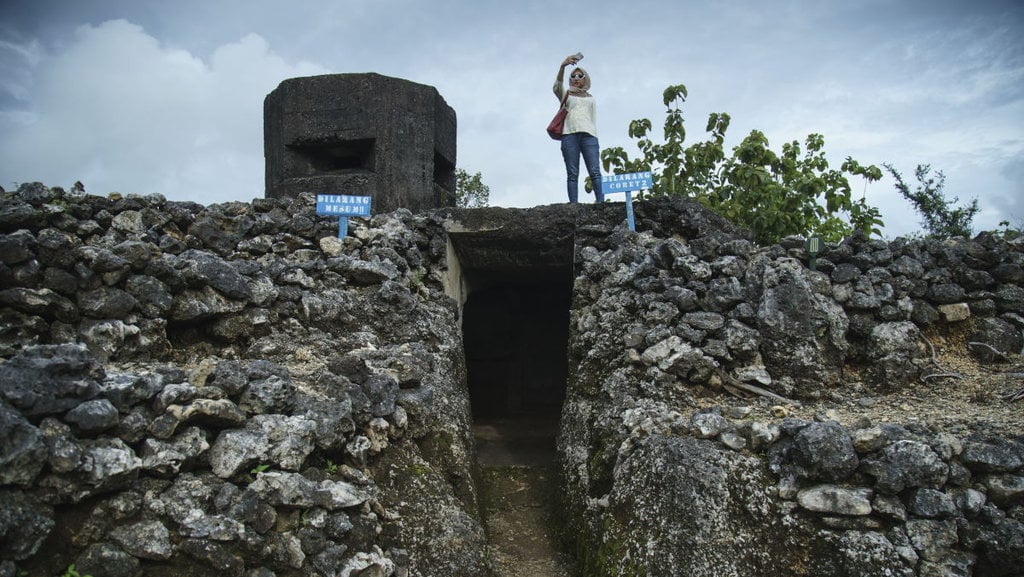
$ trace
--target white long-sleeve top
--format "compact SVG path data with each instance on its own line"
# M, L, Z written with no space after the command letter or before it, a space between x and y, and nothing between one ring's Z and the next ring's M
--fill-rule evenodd
M597 137L596 119L596 102L594 97L578 97L570 94L566 102L567 113L564 125L563 133L568 134L579 132L584 132ZM560 102L566 92L561 82L556 81L552 89Z

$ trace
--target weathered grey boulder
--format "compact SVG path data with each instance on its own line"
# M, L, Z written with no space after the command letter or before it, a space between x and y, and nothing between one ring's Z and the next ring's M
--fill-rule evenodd
M869 489L861 488L851 489L833 485L817 485L800 491L797 495L797 501L801 507L811 511L836 515L857 516L869 515L872 511L871 498L872 494Z
M81 575L108 575L112 577L133 577L140 572L140 560L120 548L109 543L94 543L85 549L75 562L76 568Z
M47 450L40 431L12 407L5 402L0 401L0 485L11 485L30 486L44 467Z
M972 353L983 363L989 363L1006 360L1008 354L1021 354L1024 349L1024 333L1016 326L1000 318L985 317L977 320L977 330L969 336L969 341L978 345L968 345Z
M239 203L226 203L210 207L218 209L209 211L192 222L188 229L188 233L200 239L204 245L221 255L228 255L249 232L255 226L255 221L248 213L248 207Z
M152 318L161 318L166 317L173 307L174 299L169 287L157 278L146 275L135 275L128 278L125 285L125 289L134 299L141 313Z
M915 440L899 440L885 447L876 457L864 459L861 469L876 479L875 485L878 490L887 493L894 494L913 487L939 488L945 483L948 475L948 467L929 446Z
M702 439L716 438L732 426L730 422L719 414L710 412L698 413L691 418L691 423L694 429L694 434L697 438Z
M84 434L95 434L111 428L118 424L120 416L115 406L107 399L94 399L80 404L71 410L65 415L64 420L74 425Z
M316 424L315 442L318 447L325 450L338 450L343 448L356 427L353 417L353 402L350 392L360 389L343 377L326 373L317 380L317 387L297 391L294 400L294 412L305 417Z
M673 374L691 383L702 383L707 381L718 364L714 359L704 354L702 350L684 341L680 337L672 335L646 349L641 356L641 360L646 364L656 366L662 371Z
M229 299L244 300L251 298L252 293L244 277L228 262L215 255L198 250L191 249L179 255L177 262L179 268L186 283L193 288L211 287Z
M945 493L934 489L924 488L919 488L914 490L908 500L908 508L911 513L922 518L948 518L953 516L956 512L956 507L951 497Z
M236 300L227 297L210 286L203 286L198 289L185 290L175 295L169 318L174 321L185 322L202 321L216 316L237 313L243 310L245 306L244 301Z
M991 475L984 478L984 484L987 491L987 496L990 501L1005 509L1009 509L1017 505L1024 503L1024 477L1016 475L1002 474L1004 475Z
M280 366L274 363L256 361L248 364L246 368L248 381L239 399L239 407L252 414L269 413L280 413L285 414L290 411L295 395L295 386L286 368Z
M246 413L240 409L237 405L228 399L197 399L185 405L172 404L168 406L163 414L152 420L147 426L147 432L158 439L168 439L174 434L180 425L194 421L201 422L212 428L224 428L242 426L246 420Z
M156 439L147 439L143 442L140 454L143 469L158 474L166 475L178 473L185 463L195 463L211 447L204 432L197 427L189 427L168 441L163 441Z
M135 353L149 349L162 349L166 340L164 329L165 325L162 320L155 321L154 325L146 327L116 319L84 319L79 325L78 340L87 346L96 357L104 361L123 355Z
M147 402L160 392L168 382L183 379L184 375L177 375L172 372L163 373L158 370L139 374L116 372L108 373L100 383L100 394L109 401L120 411L127 412L134 406Z
M373 467L381 481L381 504L399 515L397 542L407 549L414 575L448 575L454 577L470 577L490 574L491 563L486 551L487 538L479 517L475 496L468 500L455 493L444 478L445 472L430 463L413 443L402 442L393 444Z
M307 456L313 451L316 425L312 420L298 416L270 415L256 415L249 420L243 430L228 430L221 432L212 446L209 453L210 465L214 473L221 478L231 478L260 463L269 464L291 471L300 470Z
M214 541L203 539L185 539L177 547L178 551L203 564L227 575L235 576L243 575L245 564L243 556L231 551Z
M36 315L62 322L73 322L78 320L80 312L74 302L62 295L48 288L33 289L33 288L14 287L0 290L0 304L26 314Z
M82 481L89 486L82 495L100 493L122 487L136 476L142 464L132 448L118 438L103 438L82 441L82 462L74 472L82 476Z
M822 292L821 279L794 260L785 259L776 261L754 258L745 281L757 293L757 328L761 335L761 353L766 367L776 380L788 378L798 396L818 396L839 381L848 346L845 337L849 321L843 309Z
M118 288L108 287L100 287L93 290L80 293L77 300L78 308L84 316L100 319L119 319L124 317L135 308L137 301L127 292Z
M94 398L99 393L99 381L104 375L102 367L85 346L72 344L57 345L42 345L28 348L0 365L0 382L5 383L0 389L0 396L27 416L34 417L64 412L75 407L83 401Z
M801 469L808 478L830 481L841 481L851 474L858 466L859 461L853 446L851 437L844 427L833 421L814 423L800 429L793 441L793 456L795 464Z
M865 373L865 380L874 388L884 391L899 390L920 377L922 370L921 366L924 359L929 358L928 351L920 336L920 332L916 325L908 321L880 323L872 329L867 344L867 355L868 362Z
M110 538L124 551L137 558L151 560L165 560L170 558L173 553L173 545L170 539L170 533L166 526L157 520L149 520L115 528L110 534Z
M35 256L36 240L31 231L22 229L0 237L0 263L8 265L13 265L24 262Z
M316 483L299 474L273 471L257 474L256 480L250 484L249 489L276 506L307 508L316 506L331 511L357 506L367 501L370 497L364 491L347 482L326 480Z
M1024 444L1019 442L1000 438L992 438L988 439L972 439L965 443L963 451L960 457L964 465L973 470L985 473L992 473L1011 472L1024 466Z
M380 374L370 376L361 386L368 400L370 414L374 417L384 417L393 413L396 406L399 384L393 376Z
M327 261L326 265L328 269L341 275L355 284L366 286L379 284L387 280L393 280L399 276L400 272L396 266L390 262L368 261L353 258L347 255L341 255Z
M21 491L0 489L0 554L3 558L17 561L25 559L35 554L53 529L54 524L52 507L38 502L28 494Z

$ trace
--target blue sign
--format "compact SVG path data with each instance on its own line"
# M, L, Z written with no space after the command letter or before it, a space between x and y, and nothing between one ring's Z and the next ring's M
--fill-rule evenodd
M602 177L602 192L606 195L610 193L621 193L639 190L650 189L653 187L652 173L649 171L636 173L606 175Z
M318 215L353 216L369 216L371 213L371 206L372 196L334 195L321 194L316 196L316 211Z
M632 191L650 189L653 187L652 173L649 171L644 172L608 175L602 177L602 191L605 195L613 193L625 193L627 221L630 230L635 232L635 223L632 199Z
M348 235L348 216L369 216L371 212L371 205L372 197L368 196L338 195L318 194L316 198L316 214L321 215L339 216L338 239Z

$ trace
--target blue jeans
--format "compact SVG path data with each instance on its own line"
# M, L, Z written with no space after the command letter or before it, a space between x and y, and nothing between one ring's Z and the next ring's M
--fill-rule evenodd
M580 157L582 155L594 189L595 201L599 203L604 201L604 196L601 188L600 151L598 138L585 132L579 132L563 135L561 142L561 150L565 163L567 175L567 188L569 203L578 203L578 184Z

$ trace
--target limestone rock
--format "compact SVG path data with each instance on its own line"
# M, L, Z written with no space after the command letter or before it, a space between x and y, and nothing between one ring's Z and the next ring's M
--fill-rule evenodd
M170 539L170 533L165 525L156 520L150 520L119 527L110 532L110 536L122 550L140 559L153 560L165 560L170 558L173 552L173 546Z
M212 445L209 455L211 468L216 475L222 478L232 478L248 468L261 463L270 464L288 470L298 470L314 448L315 422L304 417L277 415L257 415L247 422L245 429L235 429L223 431Z
M761 335L761 352L769 372L777 377L785 375L793 379L800 395L808 394L836 384L848 347L845 336L849 321L843 309L826 297L816 288L811 274L796 261L786 260L772 262L763 260L753 265L747 275L748 285L758 288L757 327Z
M42 470L46 462L47 451L41 432L19 413L6 403L0 401L0 485L11 485L30 486Z
M888 391L897 390L916 380L922 371L917 363L929 355L920 337L919 329L909 321L881 323L872 329L867 345L869 362L866 378L876 389Z
M0 554L4 559L21 560L28 558L37 552L55 525L52 507L39 503L32 497L20 491L0 489Z
M75 407L83 401L94 398L99 392L99 381L103 376L103 370L98 362L83 345L42 345L30 348L0 365L0 382L6 383L0 390L0 396L27 416L39 416L64 412Z
M357 506L367 501L369 497L365 492L347 482L326 480L316 483L299 474L273 471L261 473L249 487L254 492L277 506L306 508L316 506L321 507L329 511Z
M80 404L68 412L63 419L74 425L85 434L95 434L111 428L117 425L119 421L119 414L116 408L108 399L94 399Z
M851 489L833 485L818 485L799 491L797 501L802 507L811 511L830 514L853 516L863 516L872 513L871 499L872 491L863 488Z
M876 458L864 459L863 470L876 478L876 487L881 491L892 494L900 492L906 488L919 487L937 488L946 482L948 471L948 467L929 446L914 440L899 440L885 447Z

